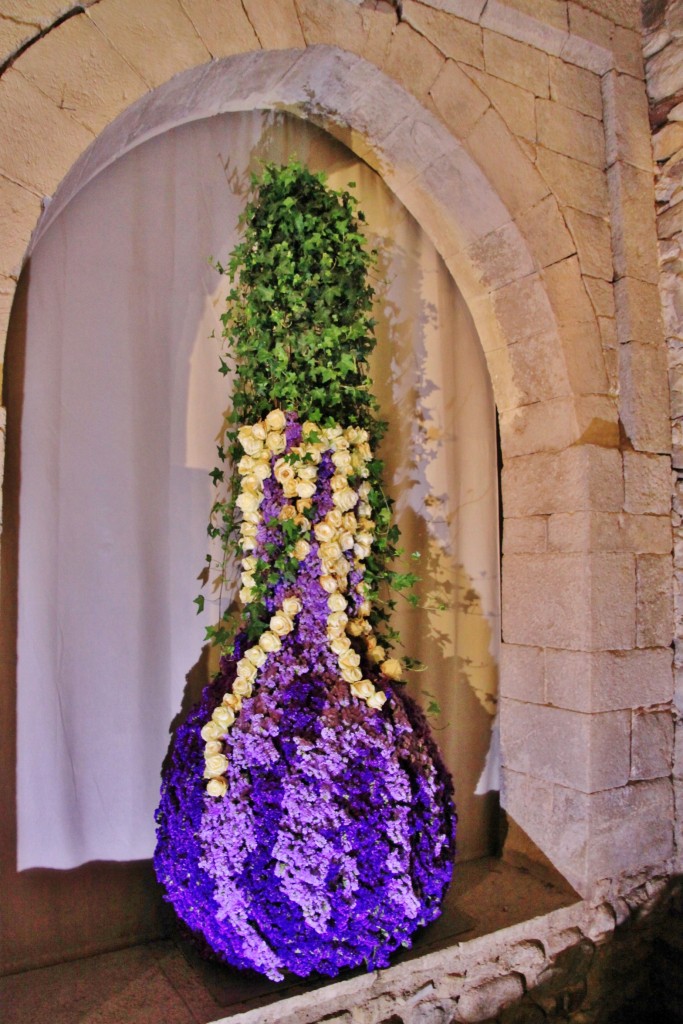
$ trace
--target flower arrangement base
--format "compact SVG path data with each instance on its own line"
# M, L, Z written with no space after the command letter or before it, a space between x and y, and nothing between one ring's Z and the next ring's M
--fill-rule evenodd
M326 640L317 642L303 612L300 628L284 639L281 651L262 668L256 694L246 701L226 741L228 747L227 792L218 801L206 792L202 727L235 684L237 660L223 660L220 674L177 732L163 774L155 868L180 919L226 963L260 972L276 982L291 974L303 977L318 973L332 977L344 968L387 966L395 948L411 944L411 934L437 917L452 871L455 820L449 779L420 709L402 688L382 682L388 700L377 710L353 695L332 662ZM236 656L245 644L239 637Z

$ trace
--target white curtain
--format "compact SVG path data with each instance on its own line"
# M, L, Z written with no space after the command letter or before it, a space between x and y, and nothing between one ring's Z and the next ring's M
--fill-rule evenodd
M211 256L225 261L238 237L237 218L245 203L249 172L265 160L285 161L293 154L314 169L325 169L334 188L353 181L382 263L377 273L379 341L374 367L376 390L391 426L384 450L407 552L420 549L421 591L427 607L397 614L408 652L430 664L410 685L427 707L434 700L436 735L455 778L463 858L487 853L491 826L491 801L474 795L490 742L499 634L495 417L491 390L479 342L462 298L426 236L374 172L318 128L286 116L258 112L227 115L183 126L129 153L85 188L46 232L30 262L20 498L18 714L18 867L69 868L91 860L134 860L152 855L160 768L191 669L200 661L204 625L212 615L195 616L196 578L204 563L216 439L231 386L217 371L219 322L228 285L207 262Z

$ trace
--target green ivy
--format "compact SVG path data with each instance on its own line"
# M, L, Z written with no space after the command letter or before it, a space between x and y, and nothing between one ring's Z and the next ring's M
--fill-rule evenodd
M244 238L234 249L227 265L213 263L218 271L229 276L232 285L222 318L224 347L220 357L220 373L234 372L233 404L218 457L236 464L242 453L237 440L237 426L262 420L274 407L297 412L301 421L362 427L368 431L372 448L376 452L388 425L380 418L368 371L368 359L376 344L372 311L374 292L367 277L377 253L367 249L360 225L365 220L353 195L326 187L324 173L315 174L297 162L282 166L266 164L260 176L252 176L252 197L240 219ZM392 502L382 487L383 461L375 456L370 465L370 503L377 528L371 557L367 559L365 580L373 607L371 622L389 648L398 635L387 626L395 602L388 590L403 591L417 580L413 574L397 574L389 567L398 555L399 530L392 520ZM229 496L213 505L209 534L221 538L226 556L217 581L220 586L231 554L240 552L234 507L240 481L234 473ZM224 621L206 631L208 637L228 650L232 629ZM216 484L224 479L224 470L218 466L211 474Z

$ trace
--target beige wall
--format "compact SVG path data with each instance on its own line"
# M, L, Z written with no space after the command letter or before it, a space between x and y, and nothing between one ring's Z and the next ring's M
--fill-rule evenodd
M347 0L147 0L99 0L48 30L61 5L32 5L35 16L0 20L7 53L18 51L0 79L0 187L3 203L0 285L4 334L17 278L45 196L53 197L43 223L101 168L132 147L175 124L228 109L284 108L320 124L374 166L428 232L467 300L483 346L498 404L503 458L503 659L501 681L505 801L508 812L584 896L626 887L640 871L666 872L672 853L670 432L666 356L659 301L652 159L636 0L441 0L436 4L404 0L400 18L389 3L358 5ZM13 553L16 541L16 437L21 391L21 351L8 352L8 482L3 549L3 699L10 702L13 683ZM49 943L37 950L18 929L15 958L49 957ZM79 939L90 947L115 941L106 930ZM5 876L12 879L12 830L5 851ZM13 778L13 751L6 746L5 779Z

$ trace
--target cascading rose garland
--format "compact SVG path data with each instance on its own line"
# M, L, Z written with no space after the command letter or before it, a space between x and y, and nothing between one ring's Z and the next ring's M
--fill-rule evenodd
M386 966L394 949L410 945L412 933L437 917L452 872L456 820L451 782L421 711L400 683L401 665L372 626L387 617L371 605L378 584L392 576L385 567L392 550L390 503L381 497L381 462L372 456L371 437L379 439L384 425L373 417L374 400L361 371L371 346L370 291L362 282L368 259L350 216L352 197L326 190L321 178L296 165L265 169L258 203L247 208L245 243L235 251L242 261L243 301L230 327L237 361L233 422L245 424L231 434L230 454L237 471L230 505L220 505L225 546L238 536L244 625L220 663L220 672L176 733L163 769L154 869L177 913L209 955L280 981L285 975L336 974L343 968ZM290 411L291 378L302 376L300 399L304 417ZM344 344L335 378L330 337ZM258 404L266 390L275 397L269 409ZM334 292L332 313L319 297Z

